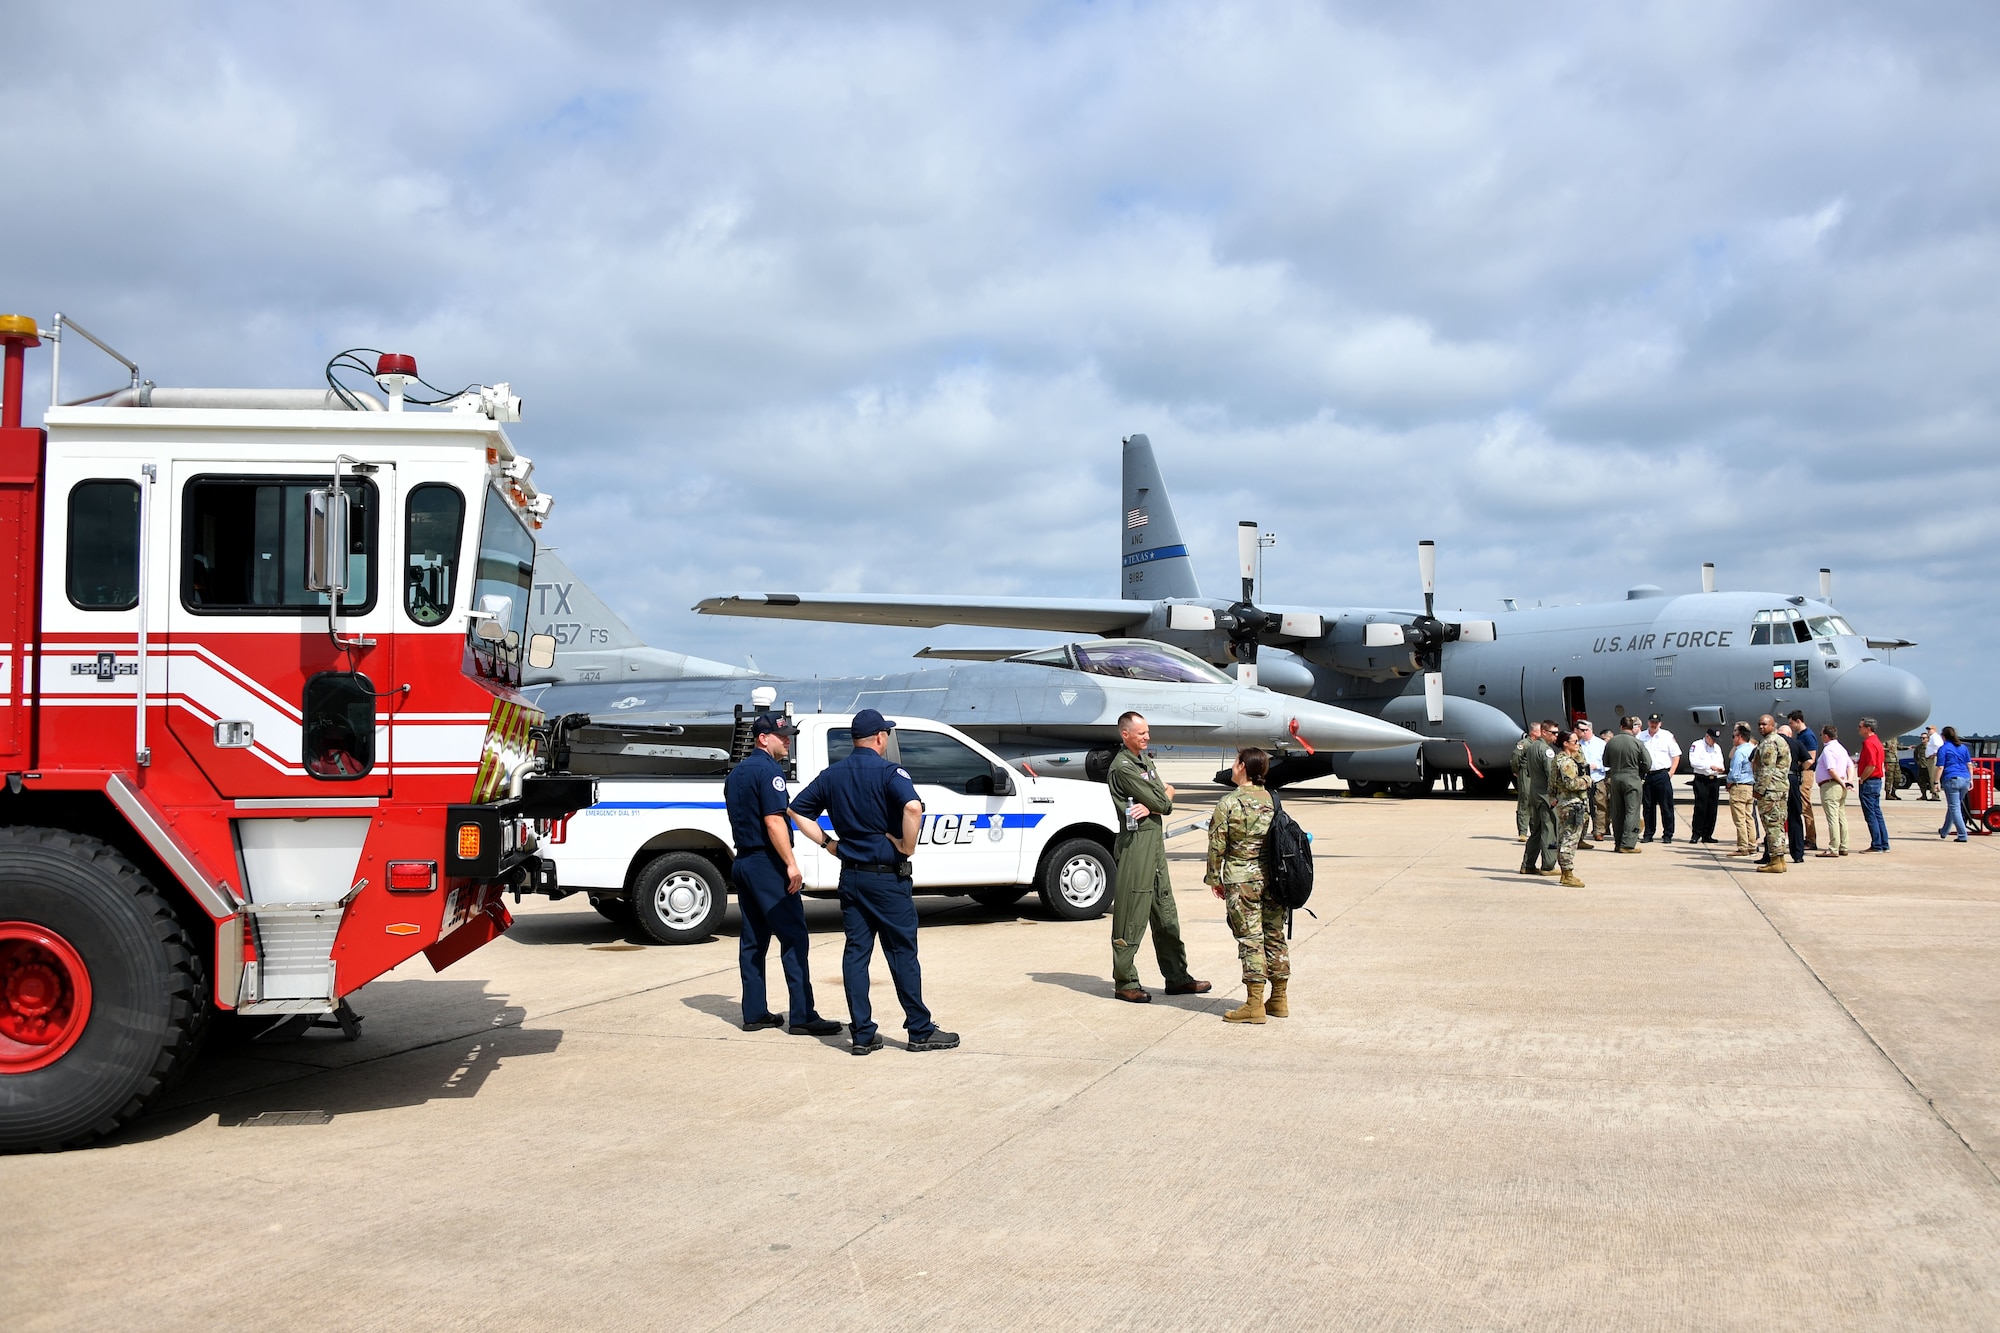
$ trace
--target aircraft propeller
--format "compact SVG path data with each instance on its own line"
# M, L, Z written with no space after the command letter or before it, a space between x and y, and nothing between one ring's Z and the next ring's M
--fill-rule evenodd
M1443 722L1443 690L1442 658L1444 645L1453 641L1490 642L1497 638L1497 625L1491 620L1444 622L1435 617L1436 542L1422 539L1418 546L1419 567L1424 599L1424 612L1408 624L1370 623L1364 628L1368 647L1408 646L1424 678L1427 719L1433 723Z
M1227 608L1219 619L1228 632L1234 658L1242 666L1237 676L1246 685L1256 685L1256 663L1259 640L1263 634L1283 632L1283 618L1279 613L1263 611L1254 603L1258 544L1258 524L1254 521L1240 521L1238 528L1238 546L1241 581L1241 599Z

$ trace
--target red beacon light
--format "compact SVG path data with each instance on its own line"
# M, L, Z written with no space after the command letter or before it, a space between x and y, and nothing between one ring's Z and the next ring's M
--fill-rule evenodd
M419 378L415 358L405 354L385 353L379 356L375 374L376 381L389 396L388 411L399 412L404 409L404 393L406 384Z

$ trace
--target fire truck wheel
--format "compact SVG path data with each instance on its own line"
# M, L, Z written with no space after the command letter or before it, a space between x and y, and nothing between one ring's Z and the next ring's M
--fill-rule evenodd
M0 1151L70 1147L111 1132L141 1113L193 1055L206 1009L207 985L201 956L161 895L132 863L102 841L60 830L0 827Z
M637 925L643 934L661 944L686 944L703 942L712 937L720 926L726 910L727 896L724 878L714 863L700 853L677 851L660 854L642 868L633 884L632 903Z
M592 895L589 900L590 904L600 915L613 924L628 929L636 924L631 902L623 897L608 897Z
M1039 875L1039 894L1044 904L1053 916L1063 920L1087 920L1102 916L1111 907L1116 870L1111 852L1089 838L1073 838L1058 844L1045 855Z

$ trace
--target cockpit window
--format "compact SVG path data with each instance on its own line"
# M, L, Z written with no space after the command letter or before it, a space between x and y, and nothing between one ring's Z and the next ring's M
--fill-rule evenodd
M1857 636L1855 631L1843 617L1836 615L1821 615L1811 617L1808 622L1812 633L1816 638L1828 639L1838 636Z
M1176 683L1230 684L1233 680L1221 671L1186 652L1163 644L1132 640L1105 640L1071 645L1077 668L1088 673L1124 679Z
M1784 608L1775 610L1758 612L1754 619L1750 643L1754 645L1810 642L1812 632L1805 618L1795 610Z

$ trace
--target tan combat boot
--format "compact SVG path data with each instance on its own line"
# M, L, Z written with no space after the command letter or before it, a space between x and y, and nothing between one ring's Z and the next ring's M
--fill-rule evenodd
M1226 1022L1262 1024L1266 1022L1267 1010L1264 1003L1265 982L1257 980L1246 982L1247 998L1241 1007L1226 1012L1223 1017Z
M1280 1018L1289 1017L1288 994L1287 995L1288 978L1273 978L1270 982L1270 993L1263 1010L1268 1016Z
M1562 887L1582 888L1587 886L1571 871L1564 871L1561 876L1560 883Z

